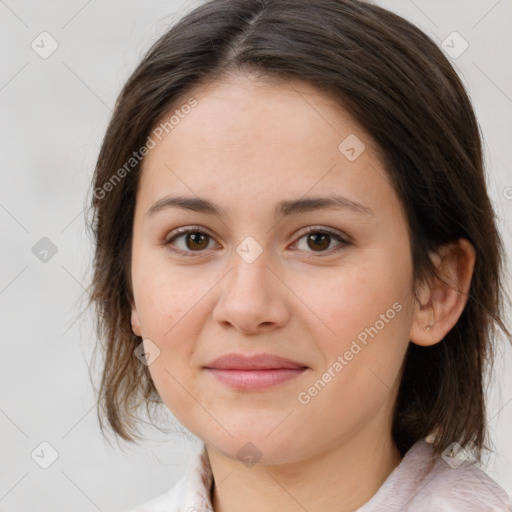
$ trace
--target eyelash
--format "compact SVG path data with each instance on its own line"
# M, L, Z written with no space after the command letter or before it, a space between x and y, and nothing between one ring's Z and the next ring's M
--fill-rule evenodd
M312 233L318 233L327 234L341 242L339 246L323 251L305 251L308 252L312 252L315 256L307 256L314 258L321 258L343 250L344 247L350 245L350 243L347 239L342 237L339 233L327 228L320 226L312 226L296 240L299 240ZM192 251L186 251L175 247L171 247L173 241L181 236L191 233L197 233L206 235L212 239L214 238L210 233L200 226L192 226L184 228L180 228L176 230L168 237L164 243L164 245L169 247L176 254L193 257L205 251L206 250Z

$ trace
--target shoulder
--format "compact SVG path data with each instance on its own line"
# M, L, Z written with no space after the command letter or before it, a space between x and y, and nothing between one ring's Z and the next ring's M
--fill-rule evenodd
M169 491L156 497L149 501L139 505L135 508L127 512L177 512L181 510L180 505L185 501L187 494L187 484L186 477L182 477Z
M512 503L510 497L505 490L501 487L483 471L470 461L466 460L459 464L460 461L453 463L440 457L436 462L432 469L425 477L420 488L411 505L411 509L419 512L435 510L441 512L447 512L463 510L469 512L485 510L491 512L512 512Z
M404 512L479 512L484 510L488 512L512 512L512 503L508 494L483 471L470 461L447 457L437 457L431 465L432 455L432 446L424 440L416 442L371 500L361 507L358 512L381 512L392 510L400 510Z
M186 468L185 472L181 479L168 491L145 503L141 504L127 512L201 512L212 511L209 497L213 478L206 450L204 444L200 449L194 453Z

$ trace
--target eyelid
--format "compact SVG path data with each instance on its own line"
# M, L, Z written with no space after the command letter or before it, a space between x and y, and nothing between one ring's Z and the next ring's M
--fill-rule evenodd
M170 234L166 236L166 243L171 240L178 235L182 234L186 234L190 232L201 232L208 235L213 238L215 238L211 231L204 227L199 225L190 225L174 229Z
M298 231L294 244L295 244L303 237L311 233L319 232L326 233L338 239L340 243L336 247L323 251L316 252L314 251L305 251L310 253L312 258L320 258L338 252L344 247L353 244L351 237L335 229L320 225L313 225ZM166 236L163 245L166 246L171 246L171 241L179 236L194 232L199 232L208 235L211 239L215 241L214 235L205 227L198 225L192 225L174 229L170 235ZM199 256L206 252L205 250L199 251L184 251L175 247L170 250L178 254L183 254L189 256Z
M298 238L301 238L306 235L313 232L323 232L338 237L342 241L347 244L352 243L351 237L342 232L338 230L321 225L312 225L299 231L297 235Z
M216 240L214 236L207 228L199 225L191 225L189 226L181 227L174 230L168 235L165 238L162 245L167 246L171 245L171 241L181 235L185 235L189 233L195 232L199 232L208 235L212 240ZM173 251L180 253L194 254L194 251L184 251L179 249L174 248ZM195 252L199 254L205 251L195 251Z
M325 251L321 251L317 252L313 251L305 251L305 257L308 258L317 260L323 258L327 258L332 255L340 253L344 248L352 244L351 237L333 228L326 227L321 225L312 225L302 230L297 234L295 244L306 235L317 232L326 233L332 237L337 238L339 242L338 245ZM297 249L292 249L295 251L301 251Z

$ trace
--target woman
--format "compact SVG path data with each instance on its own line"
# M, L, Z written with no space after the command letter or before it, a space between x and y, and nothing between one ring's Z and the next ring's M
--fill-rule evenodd
M457 74L437 46L415 26L380 7L353 0L212 0L188 14L155 43L124 87L103 142L94 177L92 207L96 248L91 298L98 308L98 333L105 342L105 362L97 407L117 436L134 441L138 408L164 404L183 425L205 443L180 482L166 494L138 507L137 511L268 511L511 510L508 494L476 466L487 437L483 382L497 326L510 336L502 320L502 248L485 184L480 136L472 107Z

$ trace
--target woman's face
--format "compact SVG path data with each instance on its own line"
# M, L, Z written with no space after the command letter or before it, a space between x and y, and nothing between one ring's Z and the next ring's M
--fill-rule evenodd
M390 435L391 415L413 320L412 267L408 231L401 205L368 135L334 102L307 84L291 81L285 85L265 84L242 76L194 90L195 104L146 156L137 195L132 248L133 331L145 340L145 349L158 355L148 368L164 403L181 423L210 446L235 459L250 455L267 463L295 462L358 439L379 439ZM300 363L301 370L216 372L206 368L217 358L231 353L246 355L271 354ZM179 207L166 200L180 196L197 202L208 201L219 211L214 214L206 208ZM221 380L219 374L251 381L246 387ZM261 384L274 377L279 380L269 388ZM178 228L189 228L192 234L175 233ZM327 206L311 202L312 198L325 200Z

